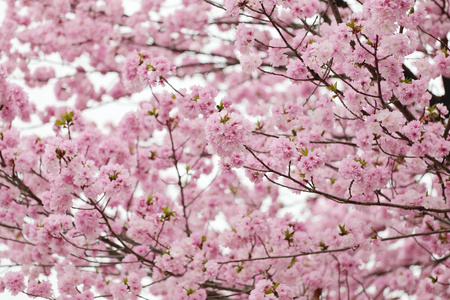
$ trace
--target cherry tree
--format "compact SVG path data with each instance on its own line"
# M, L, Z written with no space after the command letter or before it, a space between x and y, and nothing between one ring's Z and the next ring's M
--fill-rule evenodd
M8 0L0 31L0 209L1 269L0 291L50 299L198 299L381 299L397 297L405 299L450 299L450 204L450 121L450 59L449 55L450 3L446 0L144 0L132 2L138 9L126 12L126 0ZM106 104L133 100L137 107L106 128L85 116L92 107L107 114ZM52 134L30 134L21 129L26 122L52 125ZM52 105L43 105L41 88L52 88Z

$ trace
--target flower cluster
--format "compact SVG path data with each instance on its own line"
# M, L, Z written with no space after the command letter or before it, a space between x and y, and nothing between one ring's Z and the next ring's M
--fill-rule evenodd
M140 53L134 53L128 57L124 64L122 71L125 86L132 92L137 92L143 89L144 86L153 86L159 83L163 84L165 79L169 76L170 73L175 71L175 67L169 60L162 56L156 56L152 53L144 51Z
M252 124L238 113L223 111L222 112L211 115L207 120L205 127L207 140L220 156L229 156L236 152L242 151L244 144L248 142L252 128Z
M0 33L0 215L1 293L58 300L131 299L343 299L377 298L450 299L450 242L450 60L448 36L450 21L447 1L407 0L324 1L314 0L235 0L213 1L191 0L147 0L131 6L121 0L99 1L5 1Z

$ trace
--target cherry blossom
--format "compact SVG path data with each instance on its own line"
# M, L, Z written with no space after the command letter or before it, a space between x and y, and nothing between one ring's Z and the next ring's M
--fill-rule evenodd
M6 1L0 28L0 216L1 264L0 293L47 299L248 299L449 299L450 166L450 56L449 52L450 8L448 1L376 0L357 1L279 0L85 1L11 1ZM118 108L119 113L112 115L110 108Z

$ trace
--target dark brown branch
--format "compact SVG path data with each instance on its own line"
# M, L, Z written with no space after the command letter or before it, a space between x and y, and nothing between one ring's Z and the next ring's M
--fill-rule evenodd
M357 247L351 248L353 247L345 247L343 248L333 249L329 250L325 250L309 252L303 252L295 254L289 255L274 256L244 259L231 260L223 262L218 262L218 264L227 264L232 263L247 262L264 260L275 259L293 258L303 256L321 254L332 253L346 251L351 249L356 250Z
M338 7L336 3L336 0L328 0L328 3L334 16L336 20L337 24L339 24L343 22Z
M384 241L401 239L411 237L422 236L438 234L442 233L446 233L450 232L450 229L445 229L447 230L441 230L428 232L424 232L411 234L404 235L392 237L384 238L379 239L383 241Z

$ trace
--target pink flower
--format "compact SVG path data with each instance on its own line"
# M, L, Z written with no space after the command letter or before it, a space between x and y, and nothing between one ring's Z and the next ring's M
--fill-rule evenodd
M269 299L275 299L274 295L273 294L273 285L271 281L265 279L261 280L260 280L256 283L255 288L251 293L249 297L250 300Z
M139 77L137 71L138 73L138 69L140 62L139 54L135 53L131 55L130 55L126 61L125 62L122 69L122 75L124 80L124 84L127 89L131 92L138 92L142 90L144 86Z
M222 112L211 115L206 122L206 137L208 141L214 148L219 155L224 156L229 156L236 152L242 151L244 144L248 142L251 132L252 126L250 122L243 117L234 112L230 113L223 110Z
M9 272L7 273L6 273L3 279L6 289L10 291L13 296L17 295L22 291L25 289L24 276L21 272Z
M50 298L52 295L52 286L50 282L48 281L33 280L28 283L27 293L33 295L35 295L44 298ZM36 297L34 296L30 296L34 298Z
M142 290L141 279L136 273L133 273L129 275L127 279L127 284L129 287L131 293L138 296L141 291Z
M238 4L240 3L239 0L225 0L224 2L224 6L226 9L228 14L232 16L233 16L239 13L239 8Z
M380 44L380 48L381 47L386 51L386 55L388 54L392 54L396 56L406 56L410 54L415 51L414 50L410 45L409 38L404 34L398 34L394 35L388 35L384 37L383 38Z
M243 71L247 73L251 73L256 70L261 66L262 62L261 58L260 58L258 53L254 52L256 53L245 54L240 57L240 61Z
M215 261L209 260L205 265L205 275L208 280L214 280L217 276L219 272L219 266Z
M299 18L305 18L312 17L316 11L319 6L319 1L317 0L298 0L292 7L292 14Z
M287 50L286 44L284 43L282 39L281 39L275 38L277 39L272 39L269 44L271 46L268 50L268 59L272 66L277 67L283 65L285 65L288 61L288 57L284 54Z
M217 95L217 90L211 87L191 86L191 93L181 98L181 102L179 107L181 111L186 118L193 119L197 118L201 114L204 118L208 118L212 114L217 111L216 108L216 104L214 100Z
M322 150L317 148L312 151L301 157L300 163L298 165L300 172L306 174L310 175L313 171L322 166L325 158L325 152Z
M89 238L95 237L98 233L97 230L99 226L98 222L101 217L100 213L92 207L86 206L78 211L75 215L75 224L78 230Z
M70 193L70 189L66 187L67 188L57 188L52 190L46 191L40 196L44 205L44 208L50 211L58 213L64 213L70 208L72 204L72 200L73 196Z
M271 155L272 155L278 158L285 159L283 160L292 158L296 150L295 148L295 144L291 141L285 137L282 137L277 139L272 143L271 148Z
M175 70L174 65L169 60L162 56L157 56L147 51L143 51L139 53L136 52L129 56L125 62L122 69L122 74L125 86L127 87L130 92L139 92L146 86L153 86L163 81L163 78L167 78L169 74Z
M114 283L110 283L110 291L112 295L114 300L121 300L128 299L129 295L126 285L124 283L120 283L112 282Z
M48 83L49 79L54 78L55 76L55 72L52 68L48 67L40 67L36 68L32 76L28 82L29 87L36 87L34 86L40 87L44 86Z
M106 196L111 197L111 201L110 205L115 206L127 200L131 191L131 187L130 176L129 172L120 165L116 164L112 165L107 165L100 168L100 172L98 182Z
M384 109L378 113L377 120L381 122L381 125L391 132L394 132L399 130L401 126L406 122L405 118L400 111L396 110L395 110L391 112L387 109Z
M236 28L236 38L235 45L237 50L244 54L249 52L249 48L253 46L255 37L255 28L247 26L246 25L241 23Z
M278 295L278 299L285 300L289 300L293 299L293 291L288 285L281 283L276 287L276 291Z
M308 72L308 71L305 65L301 61L297 59L290 62L287 66L287 71L286 75L295 80L296 79L306 79Z
M9 123L13 121L16 116L20 116L24 121L30 121L30 115L34 109L28 102L28 96L20 86L16 84L6 81L7 72L5 67L2 65L0 65L0 119L4 122Z
M400 131L403 134L413 142L417 142L421 137L422 136L421 132L424 130L421 123L419 121L415 120L410 122L401 128Z
M339 173L342 177L344 179L356 179L356 180L360 179L363 174L362 163L352 158L348 158L341 161L339 169Z

